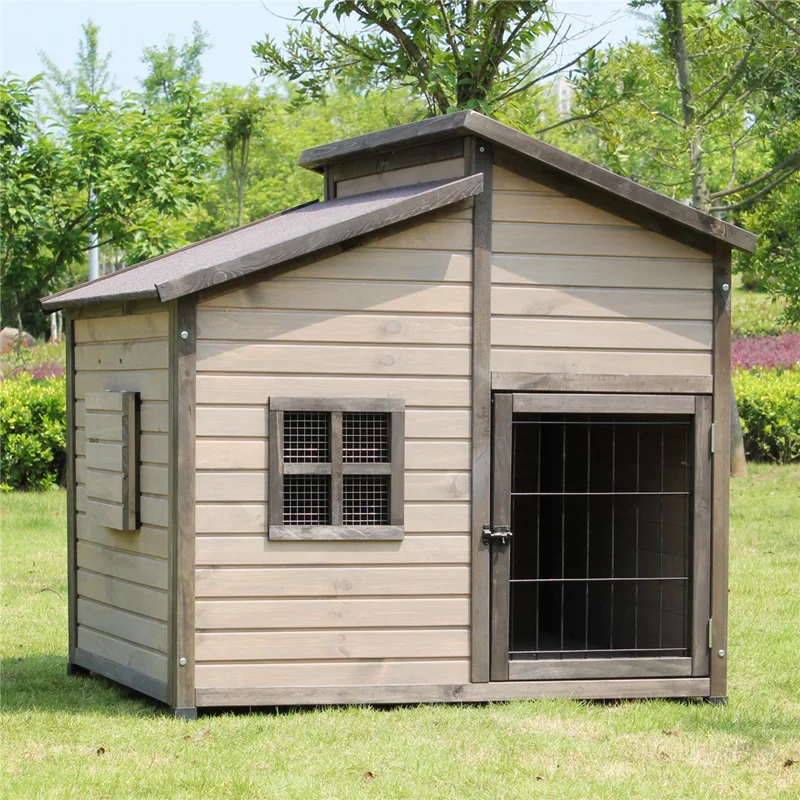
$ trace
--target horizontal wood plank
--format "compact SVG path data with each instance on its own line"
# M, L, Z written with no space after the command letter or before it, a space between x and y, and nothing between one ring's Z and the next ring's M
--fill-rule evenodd
M261 685L230 688L198 688L196 695L197 705L201 707L226 706L360 704L498 702L528 699L558 698L587 699L688 698L708 697L710 692L709 678L643 678L639 679L516 682L512 681L469 684L429 684L385 685L380 683L355 686L314 686L274 687Z
M253 343L200 341L197 346L197 369L202 372L247 373L351 374L434 375L468 376L470 371L470 350L468 346L456 347L411 347L355 345L277 343L259 344Z
M404 528L399 525L374 525L364 526L340 525L292 525L270 524L268 533L271 541L343 541L347 540L360 541L398 541L404 539Z
M98 546L87 542L79 541L77 547L77 567L108 576L121 579L160 589L167 590L167 562L168 561ZM134 536L136 534L128 531L128 535Z
M97 525L104 526L117 530L127 530L127 515L122 505L107 503L92 499L88 499L84 506L80 503L75 504L79 511L85 510L92 523ZM131 531L126 531L131 535Z
M168 618L169 604L166 592L146 587L79 569L77 575L77 595L111 606L166 622Z
M76 320L74 326L74 335L76 344L93 343L103 343L111 341L161 338L165 340L168 336L168 315L166 311L149 313Z
M507 317L495 316L491 324L491 340L493 346L513 346L533 349L554 347L599 350L607 349L653 351L664 350L711 351L713 330L711 322L699 321L670 321L664 320L648 322L625 320L569 319L549 319L545 317Z
M292 567L270 568L256 568L200 567L196 573L196 597L205 597L331 597L397 595L451 596L466 595L469 590L469 569L467 565L451 566L377 567L346 567L298 568Z
M668 414L695 415L695 398L688 395L655 395L641 394L619 395L597 394L563 394L546 392L533 394L514 394L513 399L513 413L570 413L584 414L603 413L626 414Z
M168 531L164 528L158 528L144 525L137 531L121 531L105 527L96 523L86 514L78 514L76 520L77 537L81 540L105 547L158 558L167 558L168 552Z
M230 311L205 309L198 316L198 338L201 347L207 347L207 341L305 342L379 344L456 344L465 345L470 343L470 319L468 315L458 316L454 315L434 316L413 315L409 316L354 312L332 313L301 311L248 310L240 309ZM301 283L297 291L304 291Z
M132 668L87 651L77 646L71 658L72 664L131 688L138 692L149 696L163 703L169 702L167 682L147 675Z
M165 622L156 620L85 598L78 597L78 624L154 650L166 653L167 643L167 627Z
M523 192L531 194L549 195L558 197L564 194L542 184L531 180L513 171L500 167L494 164L492 174L492 186L494 191L510 191Z
M301 282L279 278L274 278L206 301L203 308L242 309L254 309L365 312L371 310L390 313L407 312L469 314L470 290L468 285L452 284L436 284L393 281L358 281L308 280Z
M391 397L404 398L407 406L459 407L468 408L470 380L460 378L411 378L400 376L361 376L357 378L345 377L246 375L207 374L199 372L197 376L197 402L201 404L235 405L240 404L250 405L262 403L270 396L345 397Z
M711 291L713 283L713 272L710 259L706 262L692 260L603 257L595 255L579 256L566 256L527 254L505 254L493 253L492 258L492 284L563 286L644 289L686 289Z
M625 219L571 197L549 194L522 193L511 191L495 190L492 194L492 219L497 222L511 222L557 224L617 226L641 229Z
M141 431L147 433L167 433L169 429L168 410L168 404L163 402L143 402L141 406ZM75 423L78 428L85 428L87 414L84 401L80 400L75 405Z
M98 632L79 624L78 629L78 647L86 651L164 682L167 680L167 657L162 653L152 651L121 639Z
M196 510L196 532L201 533L267 533L267 504L213 504L199 503ZM457 533L469 531L468 513L469 503L407 503L405 505L405 533Z
M419 659L443 657L462 658L469 656L469 630L465 627L456 629L440 628L426 629L354 630L205 632L196 634L196 661L279 661L284 660L399 658L410 656Z
M491 368L493 372L509 372L513 371L555 373L586 373L664 375L710 376L712 372L711 353L673 352L645 352L590 350L526 350L513 348L491 348Z
M346 197L364 193L440 180L459 178L465 176L465 162L463 156L417 166L406 167L384 172L378 172L364 176L336 181L336 197Z
M362 599L218 600L199 600L196 607L196 626L199 631L232 629L236 630L279 629L301 630L307 628L321 629L447 627L466 627L469 623L469 599L465 597L441 598L373 598L367 601Z
M75 346L75 367L77 371L116 371L164 369L168 366L168 340L164 339L155 340L132 340L102 344L81 344Z
M470 250L472 243L472 226L471 221L436 221L413 227L398 233L376 238L364 247L370 248L374 247L382 249L391 248L409 251L422 250L442 250L454 252Z
M691 677L691 657L665 657L659 658L573 659L532 661L518 660L509 662L509 680L515 681L532 680L547 680L652 677Z
M670 290L635 290L590 288L559 289L553 288L492 286L492 316L545 317L581 317L639 319L688 320L710 321L712 317L712 296L711 292Z
M97 441L108 441L121 444L123 440L123 424L124 418L122 414L110 413L100 413L90 412L85 416L86 432L87 438Z
M143 400L162 401L168 401L168 370L155 370L153 371L111 371L107 372L87 371L77 372L75 378L75 391L76 399L83 399L88 392L101 392L106 389L118 391L140 391Z
M641 375L619 374L600 374L596 373L584 374L501 372L492 372L492 389L499 391L524 391L603 392L683 394L710 394L712 386L711 376Z
M469 680L469 661L465 659L410 660L394 661L381 659L372 661L327 661L282 663L278 662L258 662L213 664L199 663L196 668L196 687L201 692L216 688L222 691L236 691L247 687L338 686L383 686L399 684L463 683Z
M196 539L196 563L200 566L228 565L232 566L331 565L371 564L376 565L407 564L433 565L438 564L467 564L469 560L469 538L466 530L463 535L407 535L402 542L270 542L264 535L199 535Z
M628 228L580 225L495 222L492 227L493 251L499 253L538 253L556 255L616 256L623 257L694 259L705 261L709 258L707 254L658 233L640 228Z
M119 414L123 411L124 403L124 398L121 392L92 392L87 393L84 404L87 412L115 412ZM85 419L83 424L85 425Z

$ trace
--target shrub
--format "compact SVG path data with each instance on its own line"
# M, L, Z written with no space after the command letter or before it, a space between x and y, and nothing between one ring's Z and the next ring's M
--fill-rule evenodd
M42 380L53 377L61 377L65 375L65 343L43 343L31 348L12 348L3 353L0 359L0 375L4 380L15 378L24 373L28 373L36 380Z
M732 365L736 368L746 369L759 368L771 369L776 368L791 368L800 363L800 333L786 333L781 336L744 339L734 339L732 343Z
M786 321L784 317L785 304L779 300L775 300L768 294L761 292L747 292L738 290L733 292L732 301L732 332L734 336L744 338L766 336L777 336L790 330L791 326Z
M748 457L758 460L765 460L783 463L800 460L800 367L788 370L734 370L733 381L744 435L745 447Z
M66 403L64 378L53 378L37 381L29 373L22 373L17 379L0 381L0 488L6 490L14 488L45 489L58 484L62 477L66 461Z

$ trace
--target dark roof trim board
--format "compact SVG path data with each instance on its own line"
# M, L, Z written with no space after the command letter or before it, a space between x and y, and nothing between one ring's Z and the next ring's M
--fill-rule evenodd
M262 220L121 271L102 279L80 285L43 299L40 304L45 311L103 302L136 300L155 297L164 302L227 282L327 248L474 197L483 191L483 175L477 174L456 180L435 182L389 189L308 205Z
M708 215L639 184L471 110L437 117L308 149L301 154L298 164L319 173L326 166L356 157L363 157L458 136L478 136L532 160L551 171L577 180L601 194L609 194L710 238L748 252L755 250L757 235Z

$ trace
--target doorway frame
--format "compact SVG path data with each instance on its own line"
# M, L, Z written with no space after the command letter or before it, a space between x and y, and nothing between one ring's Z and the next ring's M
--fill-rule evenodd
M709 630L711 607L712 400L708 395L605 393L567 393L547 392L494 392L493 397L492 444L492 529L501 529L510 527L512 422L514 413L643 414L691 416L693 440L691 533L692 539L691 581L690 656L512 661L509 657L509 634L510 552L498 537L490 547L490 676L492 681L522 681L584 679L705 677L709 675Z

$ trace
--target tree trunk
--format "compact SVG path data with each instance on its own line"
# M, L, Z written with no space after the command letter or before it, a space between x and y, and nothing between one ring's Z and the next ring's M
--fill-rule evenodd
M692 199L692 206L705 213L710 213L711 203L704 162L704 130L702 124L697 122L690 61L686 42L682 4L673 0L662 0L661 4L667 26L667 32L671 43L676 64L677 82L680 93L685 131L690 135L690 152ZM740 418L736 399L731 379L730 471L732 477L745 477L747 473L747 464Z

